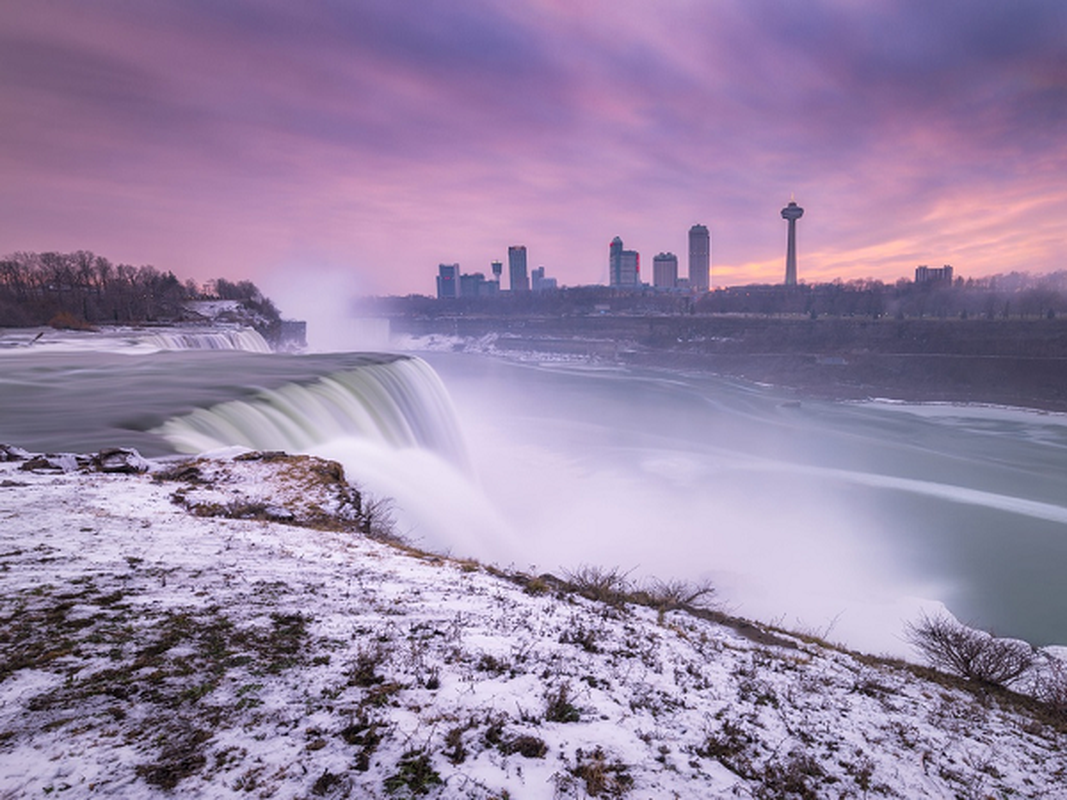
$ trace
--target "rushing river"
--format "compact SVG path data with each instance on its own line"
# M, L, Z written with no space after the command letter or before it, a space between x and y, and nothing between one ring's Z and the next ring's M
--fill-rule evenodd
M964 621L1039 644L1067 642L1067 418L1061 415L966 406L801 401L770 388L702 376L547 364L520 364L466 354L423 354L424 360L359 354L273 355L211 349L155 352L143 343L118 342L111 352L32 345L10 334L0 340L0 440L35 450L88 451L111 445L133 445L149 456L237 444L311 451L344 461L350 476L378 495L395 497L401 530L429 547L549 572L594 563L659 577L713 580L725 605L739 614L811 630L868 650L905 653L900 626L924 605L942 603Z

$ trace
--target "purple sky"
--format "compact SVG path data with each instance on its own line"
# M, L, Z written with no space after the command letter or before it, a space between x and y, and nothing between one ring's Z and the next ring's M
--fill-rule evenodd
M558 0L364 0L296 2L205 0L6 1L0 17L0 252L89 249L117 261L152 264L185 278L341 275L351 293L433 293L437 263L458 261L465 272L484 271L513 244L527 244L530 262L568 285L607 282L608 243L615 234L641 253L646 280L656 252L676 251L685 274L686 232L697 221L712 229L714 285L782 280L787 226L778 213L793 192L806 211L797 231L801 280L910 277L916 265L951 263L962 276L1067 269L1067 4L1062 0L734 0Z

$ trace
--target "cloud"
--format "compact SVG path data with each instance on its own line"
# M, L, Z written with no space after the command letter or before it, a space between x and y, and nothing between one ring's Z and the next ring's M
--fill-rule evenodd
M151 252L166 267L172 252L243 275L291 261L293 252L317 250L328 262L370 272L383 291L431 291L436 262L457 260L477 270L518 240L566 284L600 280L607 241L617 233L646 253L685 249L685 232L694 221L710 224L724 273L741 282L779 260L785 234L776 212L792 191L809 210L801 227L802 270L875 269L885 276L910 273L912 252L927 249L966 255L956 269L993 271L1019 247L1018 230L1032 230L1039 244L1018 252L1035 269L1052 269L1059 255L1047 221L1067 211L1064 177L1067 103L1067 12L1060 2L806 2L555 2L335 2L123 3L26 5L0 23L0 164L8 178L0 192L0 209L18 224L0 235L0 250L87 246L74 238L92 230L96 249L120 259L122 251ZM970 195L973 227L930 221L934 212Z

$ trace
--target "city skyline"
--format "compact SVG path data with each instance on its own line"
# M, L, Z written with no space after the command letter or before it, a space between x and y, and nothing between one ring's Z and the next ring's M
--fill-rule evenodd
M781 282L783 270L781 203L793 193L813 216L801 235L800 279L812 282L871 277L893 282L923 263L950 263L969 275L1064 269L1067 207L1067 6L1057 0L845 4L824 0L798 5L736 0L711 5L485 0L410 8L381 0L342 5L232 2L221 8L162 0L151 4L57 2L14 4L0 19L0 164L0 253L91 250L118 262L149 264L197 280L213 275L260 281L272 292L323 273L333 291L373 294L428 292L425 275L442 257L479 270L501 255L497 242L526 241L565 286L610 283L603 247L619 230L636 253L689 252L683 221L704 220L714 229L714 286Z

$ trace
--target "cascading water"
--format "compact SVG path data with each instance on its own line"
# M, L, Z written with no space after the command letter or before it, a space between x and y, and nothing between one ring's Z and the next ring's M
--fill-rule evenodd
M145 329L116 326L97 331L59 331L48 328L0 330L0 349L4 354L30 356L43 352L108 352L133 356L164 351L236 351L252 353L269 354L274 352L266 340L255 329L236 327L172 327Z
M509 556L503 549L507 527L470 476L466 448L449 395L433 368L417 357L399 357L394 360L343 370L306 385L292 383L262 392L249 399L229 401L169 420L156 430L179 452L199 453L233 446L314 454L342 462L350 478L376 496L395 500L399 532L429 547Z
M229 330L206 330L202 331L181 329L158 331L142 338L140 342L161 350L238 350L257 353L272 353L270 345L257 331L247 328Z
M405 357L387 363L371 364L335 373L309 385L291 384L262 392L249 400L234 400L167 421L158 431L180 452L194 453L236 445L263 450L272 449L302 452L347 437L366 439L391 448L425 448L464 468L467 463L465 448L448 394L435 372L421 359Z

